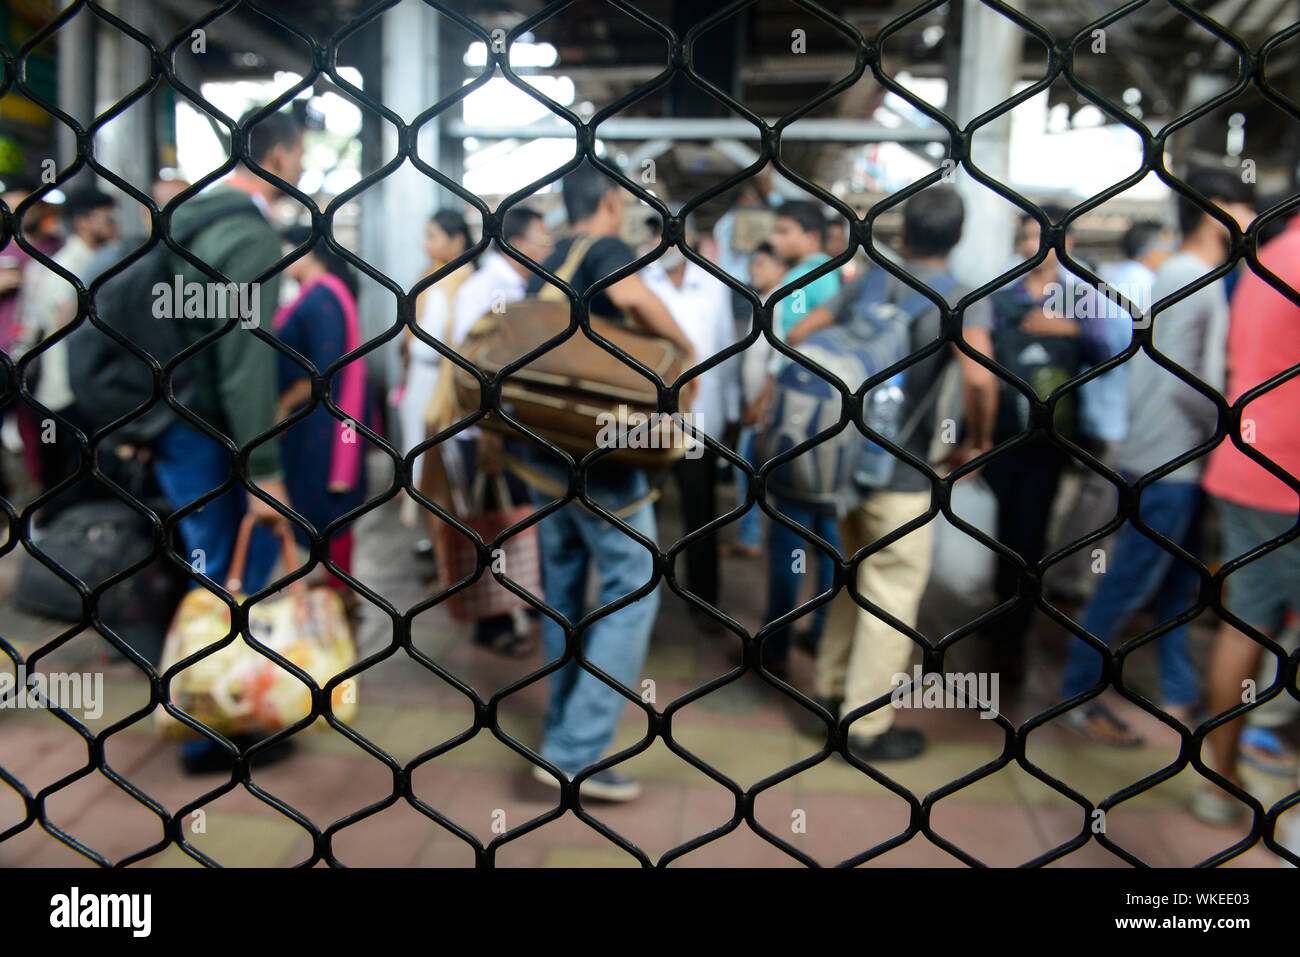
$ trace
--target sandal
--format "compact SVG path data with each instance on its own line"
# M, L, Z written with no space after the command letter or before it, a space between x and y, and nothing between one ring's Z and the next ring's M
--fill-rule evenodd
M1066 716L1068 725L1093 743L1122 748L1130 748L1141 747L1144 743L1143 738L1135 733L1105 706L1097 704L1070 711Z
M1264 727L1248 727L1240 734L1239 749L1241 761L1254 769L1266 774L1291 778L1295 775L1297 767L1297 753L1272 730Z

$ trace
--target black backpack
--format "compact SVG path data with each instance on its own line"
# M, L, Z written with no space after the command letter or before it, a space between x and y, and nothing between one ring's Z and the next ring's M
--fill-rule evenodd
M1019 325L1032 306L1008 290L1000 290L991 297L995 313L1002 318L1002 324L993 334L994 359L998 364L1027 382L1040 400L1081 371L1079 338L1064 336L1036 336L1022 330ZM993 441L1000 442L1027 430L1029 425L1029 399L1009 382L1001 381ZM1062 397L1055 405L1054 430L1062 437L1072 439L1077 435L1077 401L1075 392Z
M69 375L78 412L86 428L98 431L148 402L153 390L154 374L144 361L87 321L68 337ZM175 320L154 317L154 289L160 284L173 287L181 260L161 241L135 262L105 282L93 295L99 320L163 365L190 344ZM142 417L136 418L113 433L113 441L147 447L178 419L161 395ZM198 391L206 387L207 377L199 374L197 364L213 361L209 350L203 350L180 366L172 377L172 393L181 404L190 405ZM233 205L172 232L173 240L188 248L201 233L220 219L254 210L251 200L247 205Z

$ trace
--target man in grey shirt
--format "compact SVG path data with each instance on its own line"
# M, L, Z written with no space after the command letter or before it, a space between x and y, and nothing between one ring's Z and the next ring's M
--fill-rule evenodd
M1118 468L1129 485L1211 439L1218 425L1216 404L1140 351L1130 361L1128 433L1118 458ZM1135 612L1152 603L1158 623L1175 617L1193 606L1198 585L1196 570L1127 522L1120 531L1111 559L1082 618L1083 627L1102 642L1110 642ZM1152 347L1220 393L1224 387L1224 361L1229 310L1223 282L1215 282L1156 312L1152 321ZM1194 556L1199 550L1198 531L1203 498L1199 483L1206 459L1201 455L1145 488L1139 501L1140 519L1149 527ZM1155 303L1194 283L1223 262L1229 251L1230 231L1197 204L1181 196L1178 201L1182 246L1157 271L1152 295ZM1185 624L1159 638L1161 706L1171 716L1188 724L1200 701L1199 683L1188 652ZM1233 172L1213 169L1192 171L1185 182L1246 228L1253 218L1251 189ZM1092 741L1118 746L1136 746L1142 740L1097 698L1068 713L1071 724ZM1072 641L1062 681L1062 694L1068 700L1088 692L1100 679L1100 654L1077 638Z
M1129 398L1129 432L1117 458L1118 470L1140 476L1169 462L1212 437L1217 425L1217 409L1211 400L1152 359L1145 351L1140 351L1126 362L1130 377ZM1221 393L1224 385L1224 357L1229 309L1222 280L1204 287L1163 310L1152 325L1152 342L1154 349ZM1198 231L1157 271L1152 300L1158 301L1194 283L1223 259L1208 260L1196 251ZM1197 483L1206 461L1202 456L1182 466L1161 481ZM1229 234L1214 220L1202 212L1203 220L1213 225L1222 236L1216 247L1225 244Z
M896 688L895 675L907 672L914 648L909 637L855 603L846 588L834 597L827 629L817 651L816 694L822 706L841 717ZM966 437L946 462L952 468L989 449L997 395L995 375L954 346L951 352L943 349L905 370L900 421L907 422L920 410L920 423L900 445L913 455L926 462L935 426L936 384L954 353L960 362ZM929 523L863 559L857 567L857 588L864 597L910 627L916 626L920 603L930 572L933 523ZM965 208L955 190L940 185L915 195L903 207L903 269L929 286L948 269L948 255L961 236ZM839 528L844 555L850 555L927 511L931 505L930 482L923 472L900 460L887 487L865 494L860 504L841 521ZM894 708L884 706L856 720L850 729L849 749L863 761L899 760L919 756L926 744L920 730L893 728ZM788 341L794 346L817 329L848 320L870 274L867 270L793 328ZM991 310L984 299L965 310L962 337L973 350L992 356ZM911 350L916 353L941 337L941 312L932 306L915 319L911 329ZM886 288L892 302L907 297L912 289L891 276ZM957 300L967 291L959 287L948 298Z

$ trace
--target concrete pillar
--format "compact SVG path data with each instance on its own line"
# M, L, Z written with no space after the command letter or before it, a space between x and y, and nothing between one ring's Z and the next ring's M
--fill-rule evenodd
M366 91L408 122L460 85L464 72L461 32L448 28L436 10L420 4L401 4L383 14L380 49L363 56L362 68ZM361 194L361 256L408 289L424 275L428 265L423 243L428 216L441 206L462 207L462 202L408 163ZM458 183L463 181L463 146L461 140L445 135L441 128L449 120L461 117L458 109L424 125L417 140L420 157ZM363 175L389 160L398 150L397 132L390 124L367 115L363 132ZM362 283L361 311L368 336L391 326L397 317L394 295L372 283ZM385 352L381 372L389 382L397 382L402 374L396 344Z
M95 71L94 15L84 10L58 30L58 71L59 107L84 127L94 116ZM74 160L76 153L76 139L73 131L63 124L58 122L57 163L60 168L66 167Z
M378 210L362 210L370 245L362 251L366 258L407 288L422 275L426 264L422 243L425 221L435 207L436 186L430 179L407 163L362 195L378 200ZM437 11L421 4L400 4L382 16L381 86L384 105L409 122L436 99ZM389 123L382 124L380 157L387 162L398 150L398 133ZM419 153L428 160L433 156L433 133L427 125L419 136Z
M149 97L141 99L101 128L95 139L95 156L100 162L144 193L148 192L157 171L157 163L154 151L153 117ZM97 52L95 98L95 113L102 113L148 78L150 65L149 54L144 46L115 29L97 30ZM117 16L148 34L156 10L142 0L115 0L109 7ZM118 211L120 223L127 229L139 221L141 207L137 201L110 187L119 196ZM90 185L88 180L77 185Z
M424 225L435 204L434 183L407 163L360 194L360 256L407 289L422 276L427 264L423 246ZM436 99L435 57L438 13L422 4L401 4L383 14L378 49L366 52L361 67L365 91L409 122ZM363 176L391 159L398 149L397 131L389 123L363 110ZM397 317L396 299L389 291L371 282L362 282L359 307L365 335L370 336L391 326ZM379 372L389 384L400 381L401 371L397 339L379 356L372 354L371 373ZM431 157L432 138L427 126L419 141L420 156Z
M445 98L460 88L466 76L464 57L468 43L467 35L458 27L440 17L436 20L437 78L438 98ZM451 124L464 118L462 103L457 102L443 111L431 125L434 145L434 167L457 184L464 185L465 164L464 141L460 137L451 135L446 128ZM440 206L460 210L465 205L461 199L445 191L440 191Z
M1012 21L975 0L963 0L958 72L953 117L960 126L1009 97L1016 79L1022 34ZM953 182L965 201L965 231L954 253L954 272L962 281L974 285L984 284L1007 268L1013 252L1013 231L1017 212L1010 203L959 170ZM1007 114L991 124L979 128L971 155L977 167L1003 183L1009 176L1010 118Z

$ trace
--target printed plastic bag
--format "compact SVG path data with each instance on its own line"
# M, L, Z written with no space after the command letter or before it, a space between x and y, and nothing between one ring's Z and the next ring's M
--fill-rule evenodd
M177 672L170 682L171 703L195 719L226 736L273 733L299 721L311 713L311 692L305 683L248 643L241 634L233 642ZM307 673L320 687L356 662L355 648L340 597L328 588L308 588L299 580L279 596L260 601L249 609L249 632L253 638ZM161 671L225 638L231 627L229 607L215 593L201 588L189 591L182 600L165 637ZM333 714L342 721L352 721L357 711L357 683L354 677L335 686L330 697ZM237 599L252 526L247 517L240 529L227 588ZM195 732L160 708L155 712L156 728L164 738L198 736ZM288 568L296 564L291 531L285 526L280 531Z

